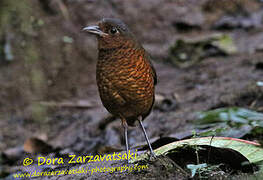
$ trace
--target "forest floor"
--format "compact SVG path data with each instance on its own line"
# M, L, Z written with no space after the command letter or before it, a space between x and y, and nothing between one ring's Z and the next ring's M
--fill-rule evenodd
M0 62L1 73L0 84L4 84L0 95L3 99L0 103L1 112L3 112L0 123L1 130L0 135L0 178L12 179L15 173L32 172L36 170L41 172L55 170L125 166L125 161L109 161L81 164L46 165L38 166L35 161L31 166L21 166L25 157L38 158L41 151L43 156L52 158L75 154L82 156L89 154L105 154L124 151L125 145L120 119L109 119L110 115L103 107L99 98L95 81L96 53L96 46L95 39L76 30L86 23L95 22L96 13L87 21L83 20L85 16L79 14L77 9L81 8L87 13L90 7L80 7L82 1L73 3L69 1L67 13L77 12L72 17L72 21L78 19L77 25L73 28L71 23L66 23L59 29L57 22L61 20L62 16L48 18L44 11L38 12L36 16L44 20L49 27L54 24L55 28L38 30L41 36L37 46L48 45L46 37L53 33L57 36L66 37L63 28L73 37L74 41L54 50L48 48L43 50L45 55L39 55L44 60L53 57L59 58L55 51L63 49L70 52L63 56L65 60L56 64L51 64L51 60L42 64L44 68L43 72L49 74L52 81L40 99L29 98L37 106L32 109L25 98L22 87L15 89L21 82L1 77L7 77L20 76L19 62L4 63ZM153 57L153 63L158 76L158 83L156 87L156 103L151 114L145 119L144 124L151 142L164 137L169 137L181 140L194 136L194 131L198 131L193 123L196 119L196 113L218 108L235 106L253 110L259 112L263 112L263 87L256 84L263 81L263 38L262 22L258 26L255 12L261 13L262 20L263 8L247 9L242 9L250 14L245 17L233 14L235 24L222 25L220 19L207 18L214 13L209 12L206 16L198 18L203 9L197 8L182 20L170 17L169 12L175 9L169 9L169 2L155 13L167 12L167 22L173 22L175 30L166 29L162 32L161 26L157 22L162 22L161 18L154 24L146 23L146 20L133 27L134 34L138 34L138 38L146 49ZM156 160L141 163L148 167L140 171L105 173L98 172L83 174L52 176L41 177L41 179L110 179L144 179L148 178L169 179L189 179L190 172L184 167L186 174L174 165L170 158L161 157ZM215 49L203 50L206 55L201 55L199 50L195 52L191 44L186 44L186 50L179 46L177 50L184 53L185 51L193 56L202 56L198 61L184 67L176 66L169 48L175 46L177 39L181 38L186 42L190 39L207 43L209 36L217 33L228 34L237 51L233 53L215 48L218 54L210 54ZM208 178L221 179L228 178L239 179L253 176L241 171L215 169L204 176L195 178ZM137 126L129 128L129 143L134 151L139 145L146 144L141 129ZM263 139L263 135L255 137L246 135L237 137L258 142ZM96 2L90 2L92 7L98 6L98 13L107 7ZM118 15L122 16L121 6L129 6L130 4L120 3L115 10ZM181 10L185 8L204 6L206 0L201 3L181 7ZM152 17L149 13L152 9L145 5L147 10L145 18ZM136 19L127 18L128 24L132 26ZM145 26L147 31L152 33L141 32L140 26ZM11 75L9 69L13 68L17 75ZM251 22L252 26L247 26L243 21ZM162 33L166 34L163 40L159 40ZM159 3L155 2L151 8L157 7ZM56 69L60 69L59 73L50 72ZM27 91L26 96L28 97L31 91ZM209 28L213 25L218 29ZM192 21L193 15L197 19ZM191 52L187 51L187 47L191 49ZM202 21L204 17L209 20ZM85 48L89 49L84 54ZM52 69L47 69L49 64ZM77 38L78 33L82 36Z

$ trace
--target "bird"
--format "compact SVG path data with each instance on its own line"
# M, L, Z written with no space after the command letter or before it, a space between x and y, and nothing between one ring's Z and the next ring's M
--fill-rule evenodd
M149 115L153 107L155 96L155 86L157 83L157 76L156 71L151 62L150 56L124 22L119 19L113 18L104 18L98 22L98 25L87 26L82 29L90 34L96 35L98 43L98 57L96 69L96 80L101 100L103 105L107 110L109 112L116 117L120 118L124 129L124 133L127 156L129 151L128 132L128 126L134 126L134 122L138 121L143 132L150 151L151 157L157 158L153 150L142 121Z

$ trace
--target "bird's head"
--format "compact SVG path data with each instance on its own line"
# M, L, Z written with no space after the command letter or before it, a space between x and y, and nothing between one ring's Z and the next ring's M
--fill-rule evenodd
M136 45L137 43L133 35L129 30L128 28L121 20L112 18L105 18L100 21L99 21L98 25L85 27L83 30L91 34L93 34L97 36L99 49L109 49Z

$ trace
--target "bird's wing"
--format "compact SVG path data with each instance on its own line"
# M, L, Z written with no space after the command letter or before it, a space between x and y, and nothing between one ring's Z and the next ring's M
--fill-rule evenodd
M152 61L148 61L150 62L150 65L151 67L154 80L154 85L158 84L157 83L157 75L154 67L151 62Z
M121 106L125 104L127 101L125 98L125 96L121 95L122 94L118 91L116 91L113 93L113 97L112 97L117 104Z
M152 74L154 79L154 85L156 85L158 81L157 78L156 70L155 69L151 61L151 59L150 55L146 52L146 56L152 70Z

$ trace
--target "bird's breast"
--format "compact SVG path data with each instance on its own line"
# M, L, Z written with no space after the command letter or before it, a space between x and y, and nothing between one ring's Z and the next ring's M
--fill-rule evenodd
M127 53L117 52L116 54L100 56L97 65L97 71L96 75L98 88L99 88L100 96L104 105L110 112L114 112L113 108L119 108L122 112L126 111L128 115L134 113L135 116L144 112L148 112L151 107L153 102L154 90L154 82L152 74L150 65L147 59L144 58L144 53L140 51L138 52L134 51Z
M118 53L115 55L108 56L99 59L97 66L97 80L101 86L104 85L110 87L115 87L119 89L138 90L142 89L153 88L153 79L151 71L149 64L142 53L138 53L136 52L131 52L126 54Z

